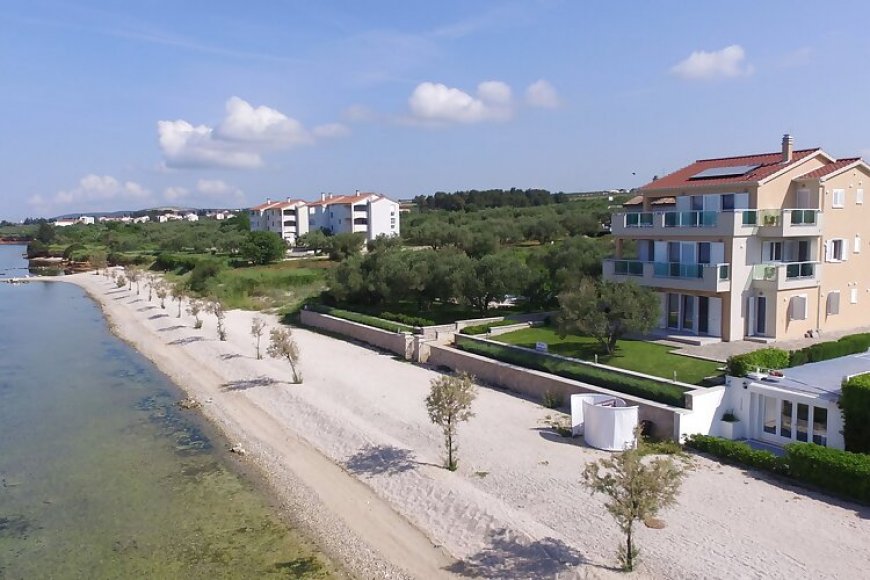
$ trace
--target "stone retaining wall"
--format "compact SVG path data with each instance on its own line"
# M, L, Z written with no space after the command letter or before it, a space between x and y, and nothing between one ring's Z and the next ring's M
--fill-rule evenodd
M324 330L345 336L397 354L408 360L414 360L414 337L411 333L403 332L392 332L309 310L301 310L300 319L303 325Z

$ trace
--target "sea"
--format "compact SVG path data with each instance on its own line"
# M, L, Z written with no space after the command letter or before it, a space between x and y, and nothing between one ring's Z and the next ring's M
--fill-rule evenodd
M252 578L329 578L339 573L313 543L281 517L257 477L227 453L227 444L197 412L183 410L176 405L184 396L180 389L137 351L113 335L97 304L75 285L59 282L2 283L2 279L27 275L24 246L0 245L0 579Z

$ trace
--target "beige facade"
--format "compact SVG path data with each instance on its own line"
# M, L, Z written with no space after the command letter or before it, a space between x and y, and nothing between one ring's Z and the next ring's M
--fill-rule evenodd
M616 213L612 219L612 231L617 241L615 258L604 262L604 278L613 281L634 281L659 292L662 308L660 327L676 334L707 335L725 340L798 338L814 331L846 330L870 324L870 215L865 211L864 190L870 182L870 167L859 158L836 160L820 149L792 150L791 137L784 137L781 152L728 158L701 160L642 187L643 210ZM656 210L655 200L668 197L676 200L673 210ZM634 255L626 255L628 247L634 247Z

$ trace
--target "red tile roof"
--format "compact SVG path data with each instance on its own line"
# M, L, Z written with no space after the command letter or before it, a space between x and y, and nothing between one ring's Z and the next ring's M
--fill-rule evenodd
M797 179L821 179L828 175L855 163L861 159L859 156L854 158L849 158L841 159L831 163L829 163L815 170L798 177Z
M758 182L785 168L787 164L782 164L782 152L777 152L744 156L699 160L681 169L649 183L639 188L644 191L735 183ZM760 165L755 169L743 175L700 179L692 180L691 177L705 170L716 168L742 166L746 165ZM793 151L792 164L820 151L820 148Z
M372 193L360 193L353 195L349 195L328 197L324 200L320 200L313 202L309 202L308 205L318 206L321 205L331 205L340 204L338 205L352 204L363 201L365 201L374 196L381 197L380 194Z

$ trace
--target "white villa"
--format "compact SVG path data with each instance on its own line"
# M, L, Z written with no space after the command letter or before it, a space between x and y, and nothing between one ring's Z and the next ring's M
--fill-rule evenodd
M249 209L250 225L251 231L271 231L278 234L290 245L295 245L297 238L309 231L308 209L304 201L288 198L284 201L273 202L270 198L264 203Z

